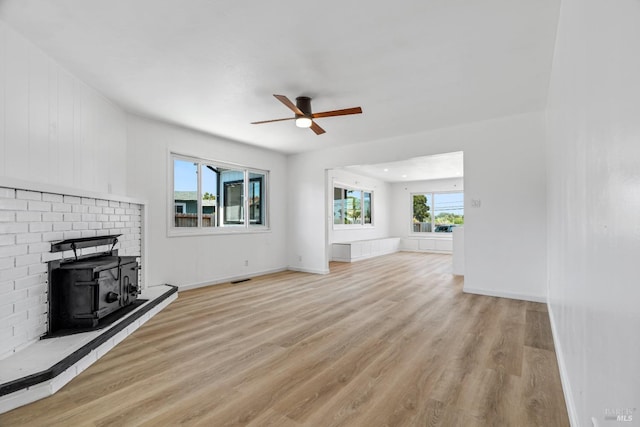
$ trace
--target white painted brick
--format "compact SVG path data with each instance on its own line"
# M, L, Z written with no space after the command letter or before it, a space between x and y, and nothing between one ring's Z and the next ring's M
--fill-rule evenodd
M0 211L0 222L14 222L16 216L15 212L11 211Z
M106 229L102 228L104 229L98 230L96 232L98 237L99 236L103 236L111 234L109 229ZM104 227L104 223L103 226Z
M0 199L0 210L12 210L16 211L23 210L27 210L28 205L28 201L24 200L10 199Z
M96 349L97 357L98 359L102 357L103 356L114 347L114 343L113 338L111 338Z
M69 222L74 222L81 221L81 214L77 213L66 213L68 214L64 214L64 221Z
M96 231L94 230L83 230L81 233L81 237L95 237L96 235Z
M76 375L75 367L72 366L51 380L50 387L52 393L55 393L74 378Z
M45 201L57 203L63 203L63 196L59 194L46 193L42 193L42 200Z
M14 237L16 237L16 243L19 244L31 243L40 242L42 239L42 235L39 233L21 233L23 234L18 234Z
M90 366L97 361L97 353L94 349L94 351L92 351L75 364L76 370L77 375L78 375L88 368Z
M84 222L95 222L96 220L96 214L90 214L86 213L88 214L82 214L82 219L80 219Z
M0 282L17 279L23 277L27 275L28 271L27 267L20 267L4 270L0 270Z
M13 306L15 313L18 313L24 311L28 312L28 310L32 309L40 305L40 301L39 296L34 296L32 297L28 297L14 303ZM32 318L29 315L28 318Z
M48 284L39 284L39 285L31 287L27 289L27 296L29 297L33 297L42 298L42 297L47 295L48 291ZM44 302L46 302L46 298L45 297Z
M4 257L0 258L0 270L4 270L12 268L16 267L15 266L15 257Z
M42 220L42 213L33 211L21 211L16 213L16 221L19 222L38 222Z
M28 275L33 275L37 274L46 273L48 272L48 268L47 264L41 263L38 264L28 265Z
M28 332L28 334L27 338L29 339L38 338L46 334L47 330L47 323L40 325Z
M0 295L5 294L9 292L14 290L14 286L13 281L3 281L5 282L0 282Z
M26 301L31 301L34 303L27 307L28 319L38 319L38 323L40 323L40 316L48 313L48 304L41 304L39 301L39 297L35 297L34 299L30 298ZM39 325L34 326L37 328Z
M22 190L17 190L16 193L16 197L17 199L28 200L41 201L42 199L42 193L38 192Z
M102 212L102 207L96 206L89 206L88 214L101 214Z
M102 211L104 214L113 215L115 213L115 209L110 207L106 207L102 209Z
M55 232L46 233L42 234L42 240L45 242L49 242L49 243L62 240L64 239L64 235L62 231L53 231Z
M16 242L16 236L13 234L0 234L0 246L14 245Z
M109 215L109 217L108 221L113 222L119 221L120 219L120 215L115 215L115 214L113 215Z
M13 337L13 327L11 326L5 325L0 323L0 342L7 340L12 337ZM9 306L13 309L13 303Z
M96 221L104 222L108 221L109 217L108 215L104 214L100 214L96 215Z
M110 229L114 228L114 223L112 222L104 222L103 224L103 228L106 229ZM115 232L114 234L116 234Z
M89 229L93 230L97 230L102 229L102 223L100 222L93 222L89 223Z
M0 305L0 321L3 321L3 319L9 316L14 314L14 308L15 304L3 304L5 305Z
M55 212L71 212L72 208L72 206L68 204L60 203L53 203L52 206L52 211Z
M109 202L109 207L118 208L120 207L120 202L111 200Z
M21 323L21 322L25 322L28 318L27 312L18 312L4 318L3 320L3 324L6 325L11 326L15 326ZM20 328L15 328L14 331L14 336L17 335L16 332Z
M64 195L64 203L69 204L80 204L81 202L81 198L79 197L74 196Z
M120 228L120 229L125 227L125 223L123 222L115 222L114 225L116 228Z
M89 209L89 207L84 205L73 205L72 208L72 212L74 213L78 213L82 214L83 213L87 213Z
M72 229L75 230L84 230L88 229L88 223L86 222L74 222L72 225Z
M52 231L52 223L46 222L33 222L29 223L29 232L34 233L40 233Z
M70 222L64 223L66 222L54 222L53 225L53 230L56 231L68 231L72 229L72 223Z
M120 208L116 208L115 210L114 208L114 213L117 215L121 215L125 214L125 209Z
M58 260L62 259L62 253L60 252L53 253L47 252L42 254L42 262L48 262L54 260Z
M84 196L81 200L81 203L84 205L91 206L95 206L96 204L96 200L92 198L84 198Z
M40 242L42 243L37 243L29 244L28 247L28 253L31 254L40 254L44 252L49 252L51 249L51 244L48 242Z
M71 239L79 238L82 237L82 233L79 231L65 231L64 234L64 240Z
M0 187L0 198L4 198L11 199L16 197L16 193L15 189L11 189L3 187Z
M105 207L109 205L109 202L107 200L97 199L96 201L96 205L99 206Z
M16 267L27 266L35 264L40 264L41 260L41 254L39 253L34 253L27 255L23 255L15 257L15 265Z
M27 253L28 246L26 245L14 245L12 246L0 246L0 257L8 257L13 256L22 255Z
M52 207L52 203L50 202L32 201L28 201L28 210L33 211L39 211L46 212L51 211Z
M0 234L7 233L26 233L28 230L28 224L26 223L0 223Z
M29 276L15 280L15 284L14 285L16 290L20 290L35 286L46 282L46 274L37 274L39 275Z
M64 219L63 213L59 212L48 212L42 214L42 221L47 222L62 222Z
M120 221L126 222L130 222L131 218L129 215L121 215L120 217Z

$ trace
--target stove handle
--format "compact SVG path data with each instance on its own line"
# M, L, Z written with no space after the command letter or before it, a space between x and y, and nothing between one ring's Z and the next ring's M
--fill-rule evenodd
M112 303L119 300L119 296L120 295L114 292L108 292L106 295L106 302L108 303Z

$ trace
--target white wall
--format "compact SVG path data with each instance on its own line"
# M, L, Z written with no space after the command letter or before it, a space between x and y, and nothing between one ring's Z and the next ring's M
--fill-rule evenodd
M604 421L605 410L640 408L640 267L640 42L640 3L636 0L567 0L562 2L547 113L548 141L548 223L549 303L564 387L574 425L591 426L591 417L595 417L600 426L612 424ZM638 425L640 414L636 409L632 422L619 424Z
M127 117L128 131L128 191L130 195L138 196L147 200L147 237L145 249L147 284L152 285L167 283L183 287L209 284L286 268L286 222L287 212L286 159L283 155L147 119L131 115ZM246 234L167 237L167 221L170 178L169 159L170 151L182 154L243 165L270 171L269 182L269 219L271 231ZM249 260L249 266L245 267L244 260Z
M326 216L324 207L325 187L325 170L349 165L404 160L412 157L460 151L464 151L465 201L465 289L486 293L540 300L545 299L546 267L545 189L544 118L543 113L532 113L438 130L426 133L290 156L288 172L288 193L297 195L290 203L288 258L290 266L309 271L324 272L328 271L328 256L325 239ZM471 208L470 199L481 199L482 208ZM310 228L309 223L319 225Z
M124 195L126 188L126 125L124 112L91 88L67 72L28 41L0 21L0 176L22 181L44 183L61 187Z
M393 183L391 186L391 232L393 236L404 238L415 237L415 235L410 235L412 228L412 203L411 194L425 192L441 192L464 191L464 178L455 178L407 182ZM450 233L442 233L446 234L451 237Z
M372 239L385 237L389 237L390 220L389 215L391 205L389 195L390 184L380 180L339 169L335 169L327 171L328 180L327 205L328 243ZM333 222L333 212L332 208L333 198L333 184L344 184L358 189L369 190L373 191L373 205L372 209L373 221L373 226L365 226L358 228L350 228L346 229L338 227L334 229Z

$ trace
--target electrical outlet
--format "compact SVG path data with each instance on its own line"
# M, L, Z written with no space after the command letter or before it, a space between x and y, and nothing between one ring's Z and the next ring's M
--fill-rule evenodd
M244 265L247 266L249 265L249 261L247 260L245 260Z
M471 207L477 208L481 207L481 200L479 199L472 199L471 202Z

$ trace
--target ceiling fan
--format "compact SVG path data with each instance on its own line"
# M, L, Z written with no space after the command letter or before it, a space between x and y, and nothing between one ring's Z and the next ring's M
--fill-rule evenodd
M357 107L338 110L327 111L318 113L312 113L311 108L311 98L304 96L297 97L295 106L285 95L272 95L295 113L294 117L254 122L250 124L261 124L289 120L295 120L298 127L306 128L310 128L318 135L327 132L317 124L313 119L336 116L356 114L362 113L361 107Z

